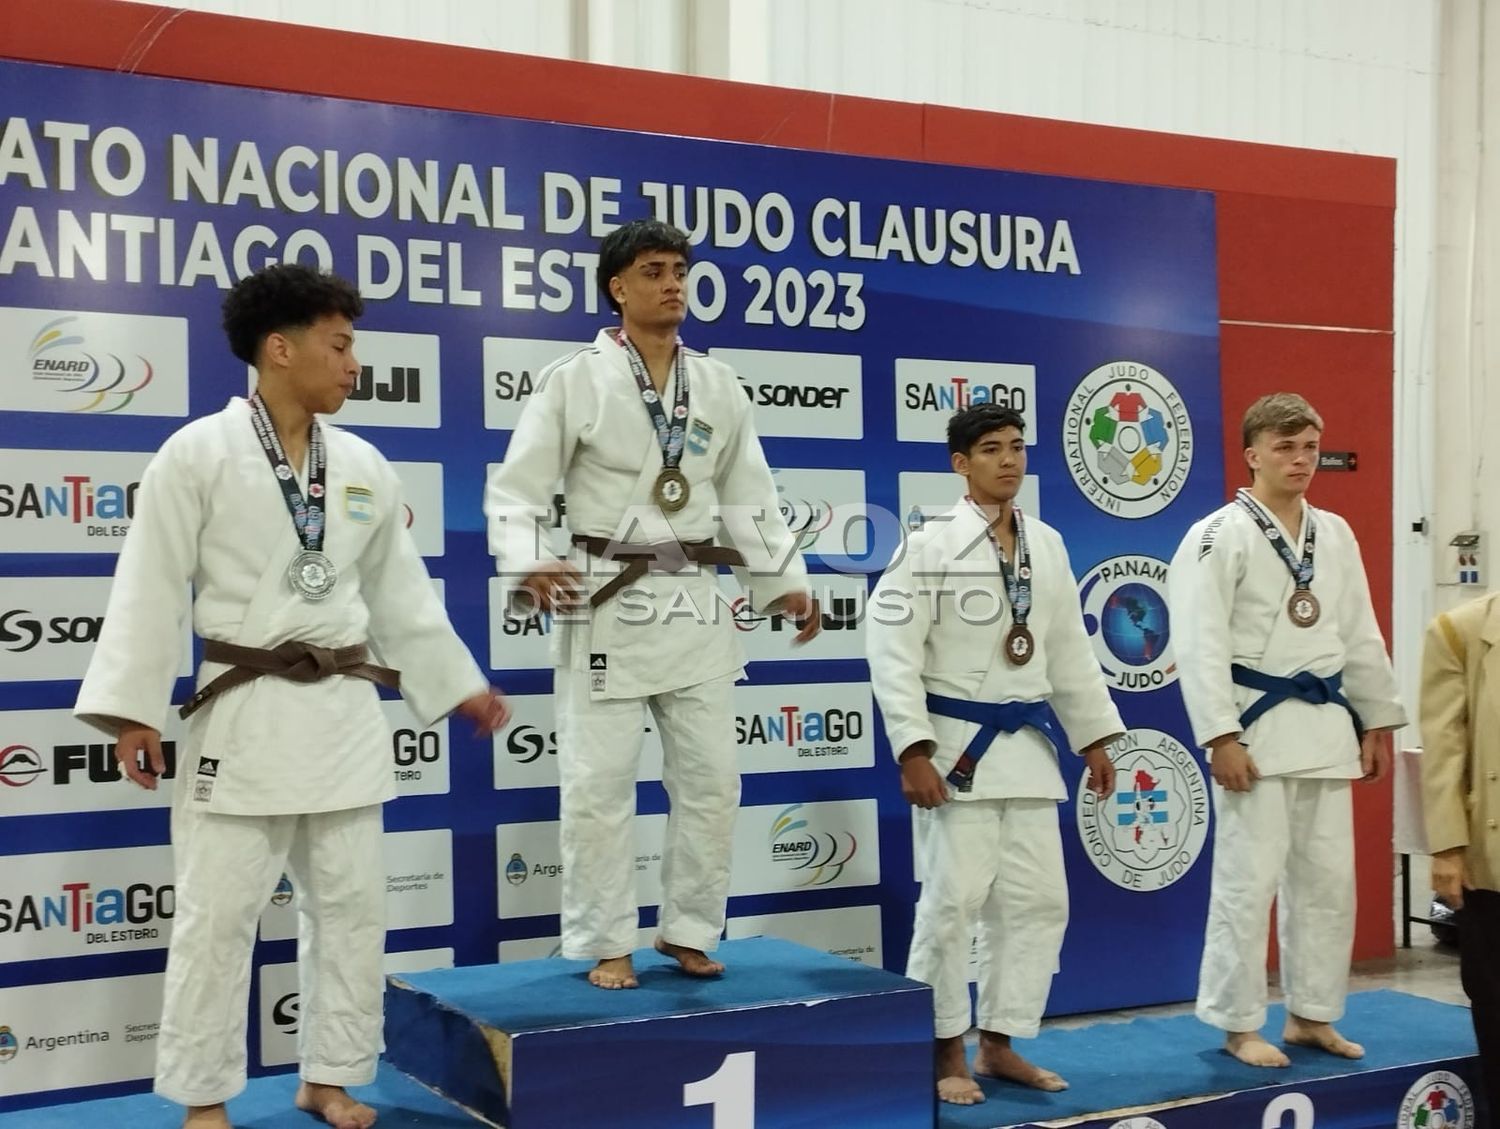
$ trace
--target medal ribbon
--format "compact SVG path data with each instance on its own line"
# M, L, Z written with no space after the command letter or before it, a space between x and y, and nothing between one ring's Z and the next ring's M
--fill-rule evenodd
M646 408L655 428L665 468L674 469L679 465L683 454L687 427L689 392L682 345L679 339L674 357L676 385L672 418L669 422L660 397L653 387L644 361L636 347L621 331L618 335L619 343L624 347L631 370Z
M1316 533L1316 526L1312 511L1308 510L1306 520L1307 531L1304 540L1302 557L1300 563L1279 530L1266 516L1247 489L1241 488L1236 494L1236 501L1252 518L1282 559L1292 576L1297 590L1309 590L1314 577L1314 560Z
M250 398L252 425L278 481L300 543L308 551L321 552L325 523L324 509L326 454L320 427L316 419L312 421L308 451L309 484L307 494L303 495L278 436L268 410L258 393Z
M987 533L996 551L1007 596L1010 603L1013 622L1019 627L1025 627L1032 604L1031 564L1022 511L1019 506L1012 506L1016 536L1017 565L1013 570L990 523L990 519L972 498L965 498L974 509L986 522Z

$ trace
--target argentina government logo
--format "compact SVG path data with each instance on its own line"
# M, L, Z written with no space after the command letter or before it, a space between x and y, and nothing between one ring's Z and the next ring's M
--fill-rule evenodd
M1115 794L1101 802L1087 787L1087 773L1081 775L1075 811L1079 835L1090 860L1102 875L1121 888L1149 893L1173 885L1191 870L1205 847L1209 821L1209 799L1205 776L1193 753L1169 734L1150 728L1132 729L1108 748L1117 773Z
M1091 569L1080 582L1080 596L1085 626L1102 669L1112 688L1128 692L1150 691L1171 685L1177 678L1177 667L1170 643L1170 624L1166 597L1167 563L1155 557L1129 553L1107 559Z
M1108 514L1129 519L1145 518L1162 510L1176 498L1188 476L1194 452L1192 429L1186 406L1174 385L1160 372L1139 362L1116 361L1097 367L1080 381L1069 399L1064 416L1063 453L1072 478L1090 502Z
M1396 1125L1398 1129L1475 1129L1478 1124L1472 1092L1461 1077L1449 1071L1441 1070L1424 1074L1411 1085L1403 1098Z

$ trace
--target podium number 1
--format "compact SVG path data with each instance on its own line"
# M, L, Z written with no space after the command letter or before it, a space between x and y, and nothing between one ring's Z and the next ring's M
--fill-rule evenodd
M712 1129L755 1129L755 1051L734 1053L727 1055L717 1070L709 1077L683 1085L683 1108L706 1105L713 1106Z

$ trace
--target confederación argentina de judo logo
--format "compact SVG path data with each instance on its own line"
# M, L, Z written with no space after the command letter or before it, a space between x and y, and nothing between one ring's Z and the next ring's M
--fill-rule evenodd
M1188 873L1204 850L1209 822L1209 800L1206 779L1193 753L1169 734L1151 728L1132 729L1108 748L1116 770L1116 791L1102 803L1087 787L1087 773L1081 774L1076 805L1076 824L1087 855L1102 875L1122 888L1144 892L1166 889Z
M1064 416L1063 452L1072 478L1090 502L1105 512L1123 518L1143 518L1161 511L1176 497L1189 474L1194 451L1191 422L1182 396L1163 374L1143 363L1121 360L1099 366L1082 379L1070 397Z

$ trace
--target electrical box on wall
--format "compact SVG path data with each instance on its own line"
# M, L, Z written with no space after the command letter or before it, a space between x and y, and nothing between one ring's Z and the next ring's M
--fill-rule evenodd
M1444 582L1451 585L1470 586L1483 586L1485 582L1483 564L1484 537L1479 531L1463 531L1450 538L1450 562Z

